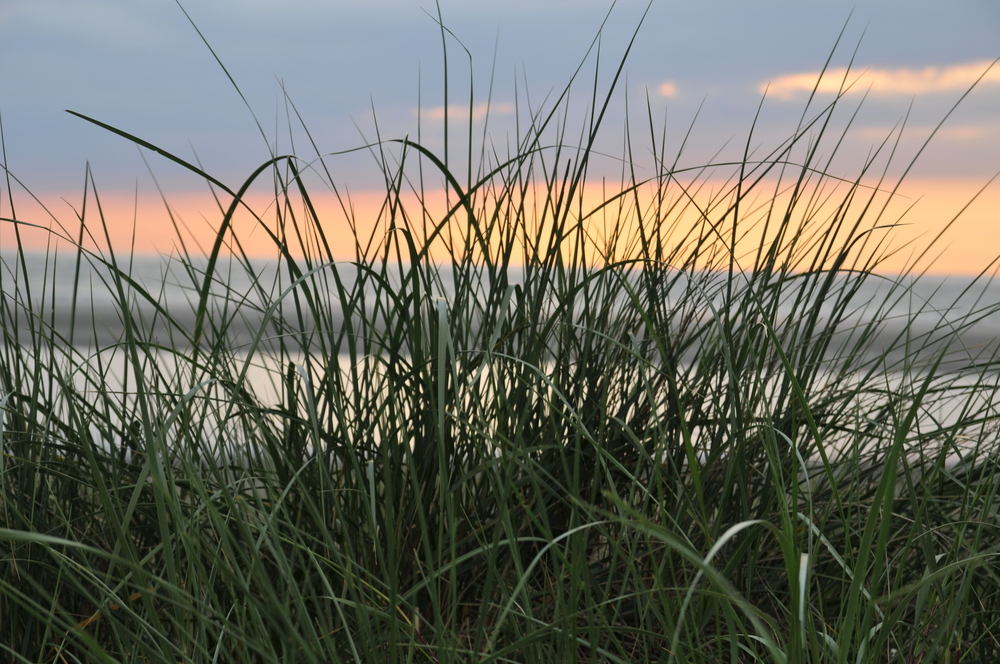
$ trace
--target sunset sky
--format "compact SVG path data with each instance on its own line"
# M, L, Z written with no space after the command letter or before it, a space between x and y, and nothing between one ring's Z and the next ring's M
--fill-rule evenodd
M199 159L209 173L236 188L271 152L290 152L282 84L323 153L358 147L379 133L392 138L416 135L419 102L423 143L442 152L443 84L442 41L433 0L218 0L181 3L244 94L252 113L174 0L4 0L0 5L0 108L8 169L68 226L81 199L87 160L122 241L128 243L132 202L156 206L157 193L144 156L169 200L191 226L212 224L204 183L168 161L63 111L68 108L127 131L189 160ZM632 131L645 137L647 96L659 127L667 113L668 150L677 148L697 115L681 164L692 166L742 151L763 94L766 98L752 144L766 154L792 133L842 29L845 33L818 88L821 105L831 100L846 76L853 84L836 128L841 132L865 92L867 97L837 153L836 174L852 178L869 152L909 113L892 174L899 176L936 125L979 76L983 77L924 151L901 191L918 205L907 217L909 237L932 235L1000 170L1000 64L989 67L1000 54L1000 4L993 0L875 0L684 2L654 0L636 39L598 148L620 157L627 97ZM461 43L471 52L476 130L480 136L490 94L488 137L504 147L528 105L542 107L547 94L560 92L583 59L609 11L607 0L440 0L440 11L448 30L450 118L467 123L470 71ZM935 272L975 273L1000 253L1000 181L993 181L945 238ZM648 3L620 0L611 12L601 36L599 88L605 90ZM373 159L347 158L334 177L361 199L382 184ZM170 250L170 233L159 221L139 230L135 248ZM18 218L49 225L44 213L14 184ZM582 109L594 86L594 52L572 90ZM621 166L611 158L592 174L616 177ZM10 224L0 221L0 251L11 242ZM308 154L305 133L297 132L295 148ZM578 136L583 123L570 118L570 136ZM10 217L5 184L0 216Z

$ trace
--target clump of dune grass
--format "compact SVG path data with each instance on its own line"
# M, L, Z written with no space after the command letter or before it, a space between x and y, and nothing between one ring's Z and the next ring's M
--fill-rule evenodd
M107 228L95 204L66 235L77 240L73 255L48 253L41 283L28 274L40 258L19 247L2 265L0 384L3 448L0 458L0 646L5 660L23 662L466 662L910 662L995 660L1000 649L997 561L997 371L994 347L964 348L960 335L997 308L978 300L989 280L970 280L961 314L899 308L919 294L920 273L879 277L894 219L884 217L891 135L851 180L829 173L829 157L843 136L842 101L809 105L788 140L763 156L746 155L737 165L683 166L683 154L668 155L651 111L624 127L621 180L598 206L583 200L595 142L625 64L623 57L607 89L596 89L578 141L567 120L570 86L544 107L518 106L519 129L506 150L485 142L456 168L417 139L374 140L366 146L387 185L377 231L355 218L355 259L337 260L310 193L316 179L336 193L336 155L275 156L233 189L182 158L115 127L103 127L202 176L220 198L217 237L204 255L181 247L162 267L180 301L132 275L132 257L83 243ZM274 240L274 261L267 266L245 255L233 220L249 186L272 178L276 203L255 229ZM53 276L67 270L88 287L57 312ZM112 328L92 314L95 291L112 296L120 319ZM631 155L640 146L654 155L655 173L640 177ZM738 256L733 242L755 228L763 238ZM441 186L448 192L444 213L425 202Z

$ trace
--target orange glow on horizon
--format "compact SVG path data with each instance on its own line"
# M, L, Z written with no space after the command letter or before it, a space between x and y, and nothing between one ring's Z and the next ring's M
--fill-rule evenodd
M917 265L933 274L974 275L987 268L1000 254L1000 182L995 182L970 203L984 184L981 180L907 180L879 222L870 211L862 228L899 222L899 227L872 232L872 240L882 239L897 250L880 264L879 273L899 273L909 266L931 239L968 204L955 223ZM120 254L179 253L182 243L193 256L209 253L224 214L208 193L168 195L169 211L157 194L100 193L101 208L113 249ZM357 243L371 245L365 255L375 256L387 237L389 226L384 193L368 191L351 194L347 214L332 194L316 196L313 201L334 260L355 260ZM634 250L635 196L627 196L604 208L597 209L616 192L612 185L588 184L572 211L591 215L586 227L592 250L606 257L611 251L620 259ZM21 241L27 249L70 251L79 232L79 219L71 204L80 211L82 196L47 197L43 200L63 228L33 201L15 199L19 219L54 231L21 225ZM762 184L743 204L737 259L741 266L752 267L751 257L759 245L762 220L773 200L781 211L787 204L787 191L774 198L774 188ZM243 208L233 218L232 228L245 254L265 258L277 256L276 244L262 224ZM723 194L732 186L707 180L693 199L701 209L716 205L709 218L719 218L730 203ZM279 234L274 196L251 194L246 200L272 233ZM89 197L85 214L91 237L84 239L84 247L106 249L107 242L94 199ZM844 195L833 192L828 203L814 208L812 231L821 230ZM698 219L693 205L686 212L669 218L674 239L681 237ZM402 196L403 207L420 244L421 208L415 196ZM460 251L466 242L458 231L448 240L438 239L429 255L436 260L445 260L453 241ZM442 217L446 206L443 190L427 196L428 224ZM0 249L6 254L17 244L13 223L0 221ZM645 218L649 219L654 190L640 190L639 204ZM543 204L538 193L527 204L529 219L538 217ZM288 221L285 225L293 255L303 254ZM289 208L301 223L306 217L301 202L292 202ZM668 199L687 200L678 186L667 188ZM613 240L613 230L620 219L632 220L622 224L623 238ZM306 241L311 247L319 246L319 237L307 234ZM861 211L861 201L854 202L846 217ZM721 240L718 247L722 255L728 251ZM521 253L515 253L513 263L521 262ZM0 216L10 217L6 208ZM728 240L729 230L721 233Z

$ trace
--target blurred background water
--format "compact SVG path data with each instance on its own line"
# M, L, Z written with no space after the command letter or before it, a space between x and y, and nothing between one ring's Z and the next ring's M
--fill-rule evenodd
M181 396L189 390L203 392L220 377L197 368L209 360L190 361L188 356L206 261L191 264L160 256L133 256L117 264L126 279L116 282L109 267L84 261L77 265L74 255L27 253L23 259L7 251L0 256L0 321L4 329L4 362L15 352L30 375L36 363L55 362L80 392L100 397L119 392L122 405L134 403L138 372L149 385ZM873 318L882 321L862 360L875 363L872 375L884 389L894 390L911 380L940 352L948 351L937 373L964 373L952 386L993 384L998 380L993 361L1000 347L1000 282L966 277L880 277L870 274L856 291L832 341L830 354L837 356ZM380 364L368 358L353 360L345 354L310 365L295 342L297 331L314 334L313 321L296 317L290 293L291 276L275 262L255 261L249 267L222 257L210 285L209 323L227 322L223 382L242 376L246 388L263 404L281 406L286 380L317 382L325 371L349 371L354 360L367 363L360 371L375 371ZM682 275L663 296L668 303L692 302L681 292L696 288L705 304L698 316L709 321L723 296L726 274ZM940 427L980 401L996 399L994 391L956 389L925 404L919 417ZM141 338L156 343L142 348L139 370L126 348L120 289L131 315L142 329ZM358 271L351 263L335 263L318 269L328 279L310 284L334 284L334 271L347 291L353 287ZM334 292L328 292L324 303L329 329L339 330L344 320ZM793 309L794 279L772 323L779 330L784 316L802 315L802 308ZM438 297L449 299L450 268L441 266ZM820 371L820 382L835 379L840 366L832 363ZM830 319L833 302L817 302L820 317ZM524 272L518 268L507 275L511 283L520 283ZM283 296L289 310L268 309ZM40 339L54 339L53 348L33 344ZM697 351L692 349L681 361L694 362ZM745 275L736 274L736 286L746 285ZM319 346L309 348L314 363ZM179 372L188 378L173 380ZM281 315L280 327L272 318ZM221 333L212 329L207 338Z
M839 329L843 335L877 317L884 321L869 352L878 354L891 345L901 346L888 357L896 360L923 345L922 354L949 344L957 363L989 357L997 351L1000 334L1000 280L959 276L900 277L869 275L858 287ZM62 341L81 347L103 347L124 339L121 298L110 268L84 260L77 266L74 254L54 255L26 252L24 262L8 250L0 254L0 291L6 311L5 322L7 338L25 341L30 334L29 308L35 323L54 331ZM205 259L189 265L168 257L135 255L118 261L118 270L132 280L120 282L131 315L160 343L181 343L180 330L194 331L199 291L204 281ZM294 329L300 322L290 314L292 303L288 288L293 278L275 263L261 260L250 263L254 275L234 260L222 256L211 280L209 316L230 320L228 331L233 348L251 343L265 317L265 308L284 295L286 323ZM353 286L357 268L346 261L322 267L316 275L332 286L334 271L348 290ZM720 299L724 275L707 279L702 274L696 284L706 302L703 316L712 316L711 303ZM342 315L334 292L326 300L333 328L339 328ZM780 326L782 316L792 315L792 287L772 323ZM440 267L440 297L449 298L450 267ZM694 283L682 277L664 297L669 302ZM521 269L511 269L509 283L522 281ZM829 317L832 304L821 302L819 315ZM169 315L172 325L156 310L158 306ZM910 338L909 352L902 342ZM744 277L736 275L738 285Z

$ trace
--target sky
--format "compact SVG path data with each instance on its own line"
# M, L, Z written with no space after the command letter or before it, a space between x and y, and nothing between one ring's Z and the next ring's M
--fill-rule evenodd
M167 160L68 113L67 108L99 120L190 160L197 159L210 174L235 188L274 151L290 153L288 96L322 153L357 148L376 137L416 136L419 119L422 143L443 155L444 66L439 14L447 28L449 114L454 128L467 120L472 78L473 120L479 137L489 99L488 140L505 146L529 107L536 108L560 93L583 61L570 108L585 109L595 84L594 38L600 33L597 88L605 91L635 33L598 145L599 150L621 156L623 127L648 129L647 103L660 127L665 115L668 152L678 149L690 129L681 162L690 166L741 153L753 126L752 147L767 153L793 132L827 58L831 63L818 88L817 109L834 98L849 65L852 87L834 124L851 125L832 168L847 178L856 174L865 157L907 118L891 174L900 175L940 120L949 117L906 176L905 200L917 203L903 237L930 237L1000 171L1000 63L988 69L1000 53L1000 4L992 0L827 0L821 3L784 0L680 2L621 0L613 7L605 0L363 0L181 0L65 0L0 0L0 108L7 170L65 224L81 202L86 164L110 210L114 207L116 241L127 242L137 201L158 206L156 184L193 225L213 223L204 183ZM960 218L944 241L934 272L975 273L1000 253L1000 183L994 180ZM363 153L333 161L333 177L361 200L383 184L373 159ZM156 223L139 228L136 250L170 250L158 241L170 235ZM48 224L45 212L13 184L19 219ZM595 166L592 177L615 177L622 165L613 158ZM0 251L11 242L10 224L0 221ZM309 153L304 132L296 128L294 151ZM949 111L980 75L984 78L949 116ZM11 217L5 186L0 217ZM463 154L460 141L453 138L448 153ZM578 133L583 116L566 120Z

